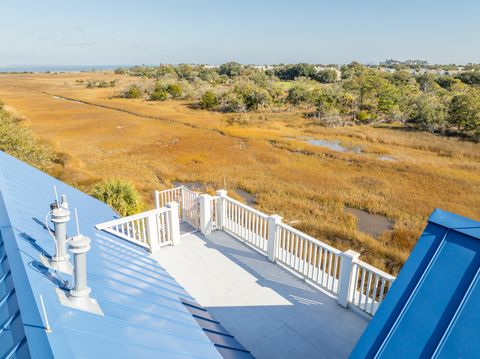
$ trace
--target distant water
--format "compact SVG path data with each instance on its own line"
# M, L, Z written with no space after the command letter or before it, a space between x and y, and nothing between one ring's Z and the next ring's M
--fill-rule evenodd
M96 71L112 70L121 67L129 65L10 65L4 66L0 65L0 73L11 72L33 72L37 73L42 72L83 72L95 70Z

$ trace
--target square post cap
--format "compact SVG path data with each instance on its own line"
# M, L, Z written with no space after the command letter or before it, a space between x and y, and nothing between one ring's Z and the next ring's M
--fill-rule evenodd
M222 189L221 190L217 190L216 192L216 196L217 195L221 197L226 197L228 192L226 190Z
M180 205L177 202L173 201L168 203L167 202L166 207L171 208L176 208Z

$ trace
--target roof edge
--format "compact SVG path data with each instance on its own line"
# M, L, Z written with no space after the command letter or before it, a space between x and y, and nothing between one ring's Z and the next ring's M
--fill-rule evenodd
M441 226L461 233L475 238L480 240L480 222L457 214L442 210L437 208L433 211L428 220L428 222L436 224Z
M5 251L7 256L15 289L17 293L17 299L27 341L27 345L31 358L53 358L53 354L51 348L46 332L42 324L39 328L38 323L43 324L39 306L31 287L20 248L18 246L17 237L12 226L9 212L5 200L5 181L2 170L0 168L0 229L4 242Z

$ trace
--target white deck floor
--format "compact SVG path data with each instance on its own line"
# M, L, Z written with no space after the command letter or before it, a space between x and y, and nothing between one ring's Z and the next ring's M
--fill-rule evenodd
M208 239L198 233L192 234L182 237L181 243L174 247L164 247L154 256L165 269L242 344L257 358L346 358L369 322L357 313L340 307L333 298L313 288L281 267L270 262L263 256L244 244L223 232L214 232Z

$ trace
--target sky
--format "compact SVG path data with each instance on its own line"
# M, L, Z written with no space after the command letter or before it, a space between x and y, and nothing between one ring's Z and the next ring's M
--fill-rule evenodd
M388 59L420 59L435 63L457 63L480 62L480 0L395 0L216 0L95 0L0 0L0 65L89 65L183 63L199 63L218 64L230 61L252 64L287 63L305 62L322 64L351 62L374 63Z

